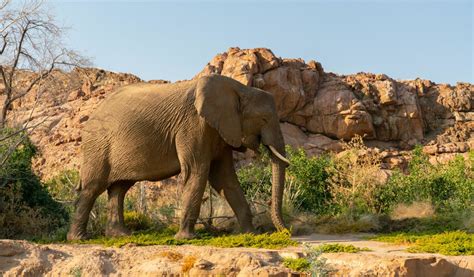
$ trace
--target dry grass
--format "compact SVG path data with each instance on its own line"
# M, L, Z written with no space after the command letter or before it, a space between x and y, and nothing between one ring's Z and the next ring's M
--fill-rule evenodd
M380 153L365 146L361 136L356 136L351 140L343 145L344 151L334 156L334 167L330 168L331 172L331 176L329 180L331 194L333 197L332 201L340 207L347 207L347 212L351 213L355 212L359 209L369 210L373 213L378 213L375 194L378 188L384 185L384 180L382 180L380 167L382 160ZM357 207L364 204L367 207Z
M185 256L183 260L181 270L183 273L187 273L192 269L194 265L197 260L198 259L194 256L190 255L189 256Z
M158 256L168 259L170 261L171 261L175 262L180 260L183 259L183 255L181 253L174 251L163 251L158 254Z
M428 202L416 202L411 204L401 204L397 205L391 214L391 218L395 220L399 220L409 218L424 218L434 216L434 209L432 204Z
M7 186L0 189L0 238L34 237L48 234L50 225L57 225L57 222L51 218L42 214L39 208L35 209L30 207L23 202L20 191L11 187Z
M379 219L376 215L366 215L356 219L352 218L354 217L346 216L332 217L330 216L318 218L317 222L313 231L317 233L328 234L356 233L359 232L369 232L377 230L380 228L380 224Z

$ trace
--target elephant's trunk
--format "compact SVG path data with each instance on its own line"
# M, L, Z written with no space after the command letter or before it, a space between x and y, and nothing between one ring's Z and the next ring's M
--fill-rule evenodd
M277 157L272 153L272 187L271 210L271 218L273 223L277 230L282 230L286 228L283 221L282 214L282 205L284 188L285 180L285 169L286 165Z
M282 208L283 196L285 181L285 170L288 165L288 161L285 157L285 146L278 119L276 119L262 129L262 143L267 146L269 150L272 163L272 185L271 208L271 218L273 223L277 230L283 230L285 227L282 216Z

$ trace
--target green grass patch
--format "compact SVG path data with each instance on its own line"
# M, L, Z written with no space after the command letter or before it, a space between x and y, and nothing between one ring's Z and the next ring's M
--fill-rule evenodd
M401 244L409 244L407 251L411 253L439 253L439 254L456 256L461 255L474 255L474 234L463 231L451 231L438 234L427 234L405 233L397 233L385 235L381 235L370 238L373 240Z
M283 263L284 266L294 271L299 272L305 272L310 270L311 266L310 262L307 259L303 258L284 258Z
M324 244L315 248L325 253L342 253L340 252L349 253L357 253L363 251L372 251L368 248L360 248L350 244L342 244L335 243L331 244Z
M277 249L299 244L291 239L291 235L289 231L284 231L272 233L258 234L260 235L250 234L226 235L216 236L204 231L198 231L198 238L187 240L174 239L174 235L176 230L168 228L157 232L147 232L137 233L130 236L114 238L104 237L100 237L88 240L76 241L72 243L87 244L99 244L109 246L120 247L129 243L142 246L151 245L184 245L211 246L226 248L243 247Z

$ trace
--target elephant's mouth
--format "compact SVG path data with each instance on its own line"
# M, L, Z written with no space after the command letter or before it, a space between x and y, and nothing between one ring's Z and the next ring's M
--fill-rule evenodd
M273 154L274 157L278 158L286 167L289 166L290 163L288 159L284 157L281 153L279 153L277 149L270 145L265 145L269 152Z
M254 136L248 136L243 138L242 141L242 146L239 148L233 150L239 151L242 148L247 148L251 149L259 155L261 154L260 151L260 145L263 144L272 155L272 156L276 158L280 161L286 166L290 164L289 160L285 158L283 154L279 152L276 148L271 145L267 145L262 142L262 137L257 135Z
M261 137L256 135L253 135L249 136L243 137L242 141L242 145L246 147L247 148L252 149L254 152L259 153L259 149L261 142Z

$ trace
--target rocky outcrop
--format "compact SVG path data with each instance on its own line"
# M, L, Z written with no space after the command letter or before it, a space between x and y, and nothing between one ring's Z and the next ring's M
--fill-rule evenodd
M227 52L217 55L195 78L210 74L220 74L234 78L246 85L257 87L270 92L274 95L281 121L286 122L283 131L287 142L292 145L309 149L309 145L315 145L317 149L328 150L324 146L310 142L310 138L316 135L320 138L324 137L324 142L339 139L347 140L357 135L364 136L373 147L402 150L410 149L417 144L426 144L425 152L433 156L433 161L441 161L449 159L456 153L465 153L471 149L474 143L474 104L474 85L467 83L459 83L455 86L444 84L436 84L428 80L397 81L383 74L360 73L344 76L324 72L322 65L315 61L304 62L300 59L283 59L275 56L271 50L263 48L249 49L230 48ZM340 147L331 146L329 150L341 150ZM330 144L337 145L337 141Z
M468 152L474 146L474 84L460 83L454 86L419 79L408 81L395 80L383 74L360 73L346 76L325 72L321 64L316 61L304 61L300 59L286 59L278 57L270 50L265 48L245 49L231 48L226 52L215 56L194 78L211 74L220 74L234 78L246 85L260 88L270 92L274 95L285 138L288 144L306 149L310 154L318 154L327 151L338 151L342 149L339 140L347 140L356 135L365 136L367 144L388 153L387 158L393 166L404 163L402 150L410 149L416 144L423 144L425 152L431 155L433 161L442 162L452 158L455 154ZM142 82L138 77L130 74L108 72L100 69L87 68L75 70L69 73L55 72L55 81L47 90L37 90L23 99L14 103L13 109L9 114L10 121L21 123L32 117L31 126L36 126L32 134L32 139L38 145L42 155L35 161L35 168L45 179L66 168L78 168L78 156L81 139L80 130L94 108L114 89L123 85ZM20 84L34 77L35 73L25 72ZM156 86L169 81L152 80Z
M161 276L302 276L282 265L283 258L305 257L300 247L278 250L239 248L220 248L201 246L144 246L126 245L120 248L113 248L96 245L81 245L63 244L37 245L24 241L0 240L0 275L7 276ZM472 276L474 269L474 256L454 257L430 254L411 254L394 250L392 246L385 245L370 252L360 253L336 253L322 254L326 261L324 268L331 271L329 276L396 276L465 277Z
M412 146L417 143L423 143L430 138L431 132L452 126L458 122L472 122L474 94L474 85L460 82L455 86L434 83L428 80L396 81L383 74L360 73L346 76L342 76L324 72L320 63L313 61L306 63L300 59L282 59L277 57L268 49L261 48L249 49L230 48L227 52L218 55L194 78L213 73L232 77L246 85L261 88L272 93L275 97L281 120L299 126L302 130L320 134L336 139L349 139L355 135L364 135L368 139L400 142L400 146ZM471 133L473 129L470 123L465 125Z
M34 162L34 168L43 179L47 179L66 169L79 168L79 148L81 141L81 130L83 125L89 118L90 113L99 105L106 96L120 86L141 82L141 79L131 74L116 73L94 68L86 68L84 69L76 69L69 73L58 71L54 72L54 84L44 89L35 89L27 97L14 102L13 110L8 115L12 125L21 124L28 122L28 126L34 126L31 136L32 141L38 146L40 154ZM33 74L27 73L22 76L22 83L29 84L28 80L34 78Z

